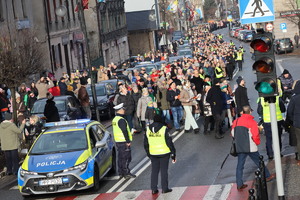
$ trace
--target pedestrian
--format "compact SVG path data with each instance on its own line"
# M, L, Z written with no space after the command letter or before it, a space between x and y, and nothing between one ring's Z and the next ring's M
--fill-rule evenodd
M36 115L31 115L29 119L29 123L26 123L25 129L24 134L25 132L25 140L28 148L29 150L35 140L42 131L42 125L38 116Z
M141 122L142 128L145 132L146 130L146 122L145 115L147 107L149 102L152 101L151 97L149 95L148 90L149 89L146 88L142 89L142 95L140 99L138 100L137 111L137 116Z
M66 82L66 78L65 77L61 77L59 82L58 85L60 89L60 95L66 95L68 90L67 87L67 86L65 82Z
M151 161L151 185L152 195L157 194L158 192L158 177L159 171L161 175L161 179L162 193L172 192L168 185L168 171L169 159L171 155L172 162L175 163L176 161L176 151L173 143L171 137L169 137L168 130L163 121L162 117L159 115L155 115L153 119L154 121L147 129L144 139L144 147L147 154Z
M215 125L215 137L216 139L220 139L224 137L223 135L222 128L222 116L224 103L223 96L222 92L220 88L220 84L218 79L214 79L213 84L213 85L209 91L207 92L206 101L210 104L212 113L214 119Z
M125 108L123 107L124 103L122 103L115 106L113 107L116 111L116 115L112 121L112 123L114 139L115 140L118 153L118 166L119 174L120 178L131 179L129 178L134 178L137 176L130 173L129 165L131 161L131 146L132 136L128 123L124 117L125 112Z
M292 143L296 144L297 145L292 145L297 147L296 150L296 155L297 165L300 166L300 81L297 81L293 89L294 93L294 95L292 96L287 109L287 120L289 120L291 127L290 139ZM296 137L291 137L291 136L295 136Z
M46 104L44 110L44 115L46 118L46 122L55 122L60 121L60 118L59 113L54 101L53 102L54 97L51 93L47 93L47 99Z
M88 93L86 89L86 85L81 85L81 86L78 91L78 99L86 115L87 120L92 118L92 115L90 105L90 99Z
M54 85L52 81L51 81L49 77L46 77L42 76L38 82L37 80L36 87L38 91L38 97L37 97L38 99L42 98L46 98L47 97L48 89L52 88Z
M244 184L243 177L243 172L244 166L247 156L249 156L258 168L260 166L259 162L260 162L258 149L257 145L261 144L260 143L260 136L257 123L254 118L251 114L252 110L249 105L247 105L242 107L243 114L237 119L233 123L231 133L236 145L236 150L238 154L238 161L236 171L236 177L237 189L240 191L248 187L248 185ZM270 174L269 170L265 167L265 171L266 181L268 182L275 178L275 174Z
M295 33L294 40L295 40L296 48L298 48L299 44L299 37L298 33Z
M210 85L205 85L204 88L204 94L201 99L203 106L204 124L204 133L202 134L206 135L210 133L210 132L214 130L214 119L213 117L211 108L210 103L207 102L206 99L208 91L212 88L211 87ZM210 131L208 129L209 123L210 125Z
M294 81L292 76L288 70L286 69L284 69L282 74L279 77L283 91L282 98L284 102L288 99L290 99L292 95L292 88Z
M183 118L183 112L182 105L179 99L180 99L180 90L176 88L176 83L171 81L169 89L167 92L167 100L168 102L169 100L174 122L174 126L176 130L177 131L179 132L180 131L182 116Z
M235 101L237 108L237 112L239 116L242 114L242 110L243 106L250 105L247 93L247 88L245 87L245 83L244 79L240 76L239 76L236 81L238 85L238 86L234 93L235 95Z
M10 102L6 96L5 92L1 87L0 89L0 121L1 123L4 119L5 115L5 113L9 111L9 108Z
M30 113L33 107L33 106L37 99L34 92L30 91L28 91L29 98L28 99L28 104L27 108L29 112Z
M158 84L158 88L156 96L158 106L162 113L163 119L164 117L164 122L166 123L168 128L171 128L170 110L170 105L168 101L167 100L167 94L168 86L165 81L159 81Z
M243 52L244 54L243 49L239 49L236 53L237 56L236 59L237 64L239 71L242 71L242 66L243 68L242 64L243 66Z
M185 117L186 115L184 129L185 129L185 133L191 132L190 131L190 130L192 127L195 134L199 133L200 130L196 121L192 113L192 106L198 106L198 104L195 99L195 96L191 88L191 86L190 82L186 80L186 81L183 82L183 90L181 90L180 96L179 100L180 100L183 107L185 111Z
M19 140L22 139L22 130L24 129L26 120L24 118L19 129L13 122L12 118L12 114L7 112L8 113L5 113L4 121L0 124L0 140L1 148L4 153L6 161L7 173L7 175L17 175L19 167L19 160L18 149L20 146Z
M154 103L155 102L152 101L148 102L147 109L146 108L145 118L147 127L151 124L153 123L153 119L156 113L155 106L154 108Z
M38 95L38 89L36 87L35 82L31 82L30 87L30 92L31 90L34 94L36 98Z
M133 84L132 89L132 99L133 97L135 108L134 106L133 121L133 128L135 132L136 133L140 133L142 130L141 124L137 116L137 108L138 102L142 95L138 89L137 85L135 84Z

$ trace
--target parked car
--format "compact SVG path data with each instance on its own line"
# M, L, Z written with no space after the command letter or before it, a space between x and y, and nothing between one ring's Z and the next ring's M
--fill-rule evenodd
M108 83L112 85L114 90L114 93L116 93L118 88L117 89L118 85L118 82L122 82L124 84L126 83L127 85L131 85L131 82L127 76L125 77L128 79L111 79L102 81L99 83Z
M75 98L71 96L67 95L63 95L65 96L56 96L54 97L54 101L59 113L60 119L61 121L65 121L79 119L85 118L85 114L80 105L79 101ZM41 98L43 99L38 99L34 104L32 109L30 113L32 115L36 115L40 117L44 117L44 109L46 104L47 98Z
M184 50L182 49L187 49L191 50L193 48L188 44L186 45L180 45L178 46L177 51Z
M185 56L171 56L168 58L168 62L171 63L175 61L180 60L182 61L184 57Z
M109 171L114 172L116 169L116 151L112 135L104 127L100 122L84 119L71 121L47 123L45 124L46 130L40 134L30 149L22 149L20 154L27 155L18 172L18 187L20 192L25 198L31 195L47 194L77 190L82 190L90 188L97 192L100 187L100 181Z
M241 41L243 41L244 35L245 33L249 31L250 30L241 30L240 32L239 30L239 35L238 39Z
M235 29L233 37L238 38L239 34L239 30L240 31L245 29L240 28L239 29Z
M279 39L275 39L274 42L274 50L276 54L285 53L285 52L289 53L293 52L294 48L294 46L292 40L289 38L281 38Z
M192 50L188 49L181 49L183 50L179 50L177 53L178 56L184 56L182 57L192 58L193 56Z
M95 87L97 99L97 108L100 115L100 117L107 116L110 120L114 114L114 110L113 107L114 107L113 103L116 93L115 95L115 90L111 83L104 83L100 82L100 83L95 84ZM94 117L96 113L95 112L93 103L92 90L90 85L88 85L86 89L90 98L92 113L93 117Z
M167 61L163 61L165 60L158 62L155 63L155 65L156 65L158 70L160 70L162 66L162 64L163 64L167 65Z
M243 39L244 42L248 42L252 41L255 33L254 31L249 31L244 34L242 35L244 36Z
M234 37L234 34L236 29L240 29L240 27L233 27L230 31L230 36L233 37Z
M140 64L135 66L134 69L137 69L139 71L142 69L140 68L145 68L146 69L146 73L149 74L151 74L149 73L153 70L151 69L157 69L157 65L152 63L147 63L145 64Z

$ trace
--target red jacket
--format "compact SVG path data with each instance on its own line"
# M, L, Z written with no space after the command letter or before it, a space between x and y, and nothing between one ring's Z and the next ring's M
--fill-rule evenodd
M242 126L248 128L250 132L252 135L252 139L255 144L258 145L260 144L260 138L258 126L256 121L255 121L253 116L249 114L242 114L242 116L237 119L233 121L232 130L237 126Z

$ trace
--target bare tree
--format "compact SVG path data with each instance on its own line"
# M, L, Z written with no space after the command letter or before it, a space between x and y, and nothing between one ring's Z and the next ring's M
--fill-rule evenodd
M300 31L300 7L299 3L300 4L298 0L289 0L286 2L287 6L287 10L289 10L287 15L284 17L288 20L293 23L297 25L298 27L299 33Z
M16 88L22 83L28 81L29 77L42 71L44 67L43 64L44 52L41 45L38 41L34 34L28 30L23 30L15 33L17 34L13 36L3 32L0 36L0 83L5 84L10 88L12 95L13 111L14 121L16 122L17 115L16 112Z
M203 8L204 12L205 19L206 21L210 19L214 19L215 17L215 13L217 9L217 4L216 2L218 1L214 0L205 0Z

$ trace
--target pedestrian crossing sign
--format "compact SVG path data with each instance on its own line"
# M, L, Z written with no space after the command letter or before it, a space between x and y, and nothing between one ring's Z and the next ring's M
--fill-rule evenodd
M257 23L274 21L275 19L274 11L273 0L241 0L239 1L240 13L240 18L241 24Z

